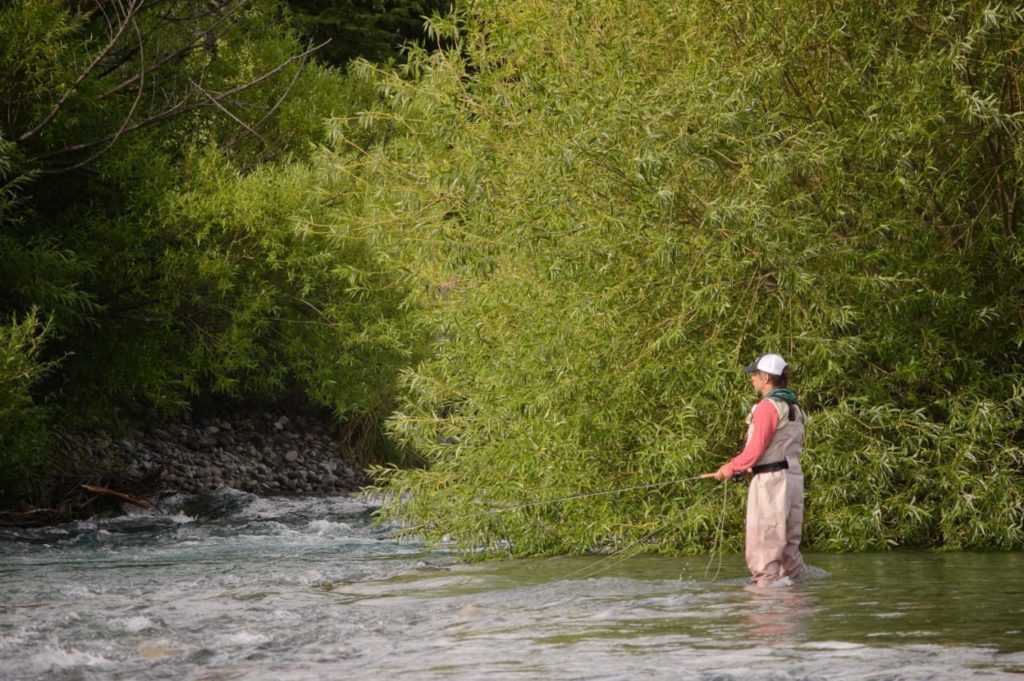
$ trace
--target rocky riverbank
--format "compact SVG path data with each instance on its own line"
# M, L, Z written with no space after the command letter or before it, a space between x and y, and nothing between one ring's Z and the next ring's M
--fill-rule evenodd
M361 466L348 455L329 418L303 414L287 414L258 411L224 417L193 418L189 416L142 431L113 435L102 432L88 435L66 434L61 436L62 459L78 462L70 475L84 483L103 486L140 497L162 496L177 493L195 493L227 487L261 495L301 494L331 494L353 492L370 482Z

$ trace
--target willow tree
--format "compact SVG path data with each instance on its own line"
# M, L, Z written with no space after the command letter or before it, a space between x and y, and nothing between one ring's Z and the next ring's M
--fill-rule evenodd
M357 57L379 62L399 62L405 44L423 42L423 18L452 5L444 0L286 0L295 16L295 24L318 44L327 43L317 56L342 67Z
M49 328L34 308L0 319L0 471L0 499L24 498L30 493L32 478L38 474L47 447L45 410L34 398L32 391L51 366L39 358ZM22 188L31 178L20 172L15 145L0 138L0 227L17 226L21 220L24 199ZM17 244L0 231L0 246L6 259L13 259L20 255Z
M0 103L0 367L10 360L15 388L0 387L0 410L39 415L33 408L48 406L53 419L39 428L111 426L184 408L202 398L310 399L352 422L354 431L371 433L391 404L398 370L417 354L416 331L404 321L405 285L399 272L362 237L334 226L332 202L318 195L309 155L324 138L323 118L361 109L376 96L366 84L312 59L318 46L304 43L280 0L215 2L123 0L18 0L0 5ZM15 437L15 420L2 420L0 445ZM0 469L0 488L12 469ZM4 494L0 506L19 502ZM27 362L41 371L17 370Z
M688 479L717 465L741 446L743 416L754 397L739 368L758 352L777 351L789 358L810 420L805 466L808 482L807 544L816 549L845 550L908 545L1018 548L1024 545L1022 329L1021 162L1023 16L1018 10L982 2L897 2L883 8L855 2L607 2L473 2L431 28L455 47L432 54L414 51L404 74L373 74L387 103L333 130L337 151L327 162L359 163L365 188L351 209L421 280L436 344L434 357L406 374L407 399L391 422L392 432L427 458L422 470L378 470L386 517L399 519L432 541L448 537L464 548L539 554L619 548L693 552L710 548L722 507L721 487ZM348 138L369 128L393 135L387 143L355 151ZM741 501L734 495L725 519L735 546L741 534Z

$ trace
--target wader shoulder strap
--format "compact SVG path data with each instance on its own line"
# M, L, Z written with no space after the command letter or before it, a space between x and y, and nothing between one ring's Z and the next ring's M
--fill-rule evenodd
M798 408L798 404L796 401L782 398L778 397L772 397L771 399L781 402L786 403L789 408L788 411L788 421L795 421L795 411L794 407Z

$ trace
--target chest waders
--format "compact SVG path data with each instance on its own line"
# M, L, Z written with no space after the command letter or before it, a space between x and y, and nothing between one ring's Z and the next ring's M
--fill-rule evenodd
M778 413L777 427L767 448L755 465L746 471L751 477L747 501L745 551L746 562L756 584L766 586L786 577L797 578L803 572L803 561L799 549L802 531L803 509L803 476L799 461L803 445L805 416L799 405L792 401L769 398Z

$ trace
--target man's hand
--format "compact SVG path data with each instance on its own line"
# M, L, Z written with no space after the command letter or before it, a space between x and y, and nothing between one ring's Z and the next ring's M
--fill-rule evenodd
M724 481L729 479L732 475L732 471L729 467L729 463L725 463L715 472L714 476L717 481Z

